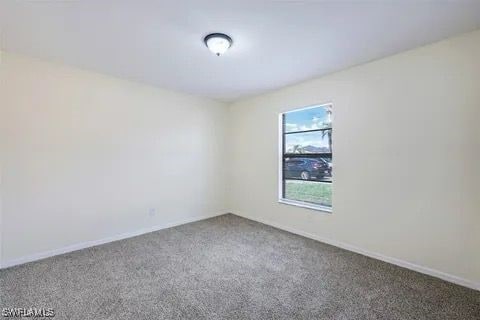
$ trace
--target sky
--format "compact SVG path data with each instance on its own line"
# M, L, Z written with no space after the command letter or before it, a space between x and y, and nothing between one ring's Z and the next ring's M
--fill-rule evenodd
M294 131L318 129L328 127L324 124L328 122L328 115L326 107L316 107L302 110L285 113L285 120L286 132L290 132Z
M306 133L302 133L286 135L285 147L287 152L291 152L291 151L295 145L306 146L310 145L311 146L328 148L328 137L325 135L322 140L322 132L310 132Z
M285 113L285 132L290 132L326 128L329 119L327 109L324 107L318 107ZM326 135L322 140L322 132L310 132L306 133L302 133L286 135L286 147L287 153L295 145L307 146L309 145L319 147L328 147L328 138Z

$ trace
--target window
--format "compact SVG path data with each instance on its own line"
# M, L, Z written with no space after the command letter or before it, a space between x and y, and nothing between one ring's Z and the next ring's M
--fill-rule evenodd
M280 202L302 206L331 212L332 202L332 179L333 175L332 166L332 104L323 104L292 111L281 114L281 129Z

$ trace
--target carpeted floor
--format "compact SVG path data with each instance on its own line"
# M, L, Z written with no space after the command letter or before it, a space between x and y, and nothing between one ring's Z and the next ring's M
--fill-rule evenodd
M329 319L436 319L480 319L480 292L465 288L292 234L229 214L51 258L0 271L0 307L49 307L55 309L57 319Z

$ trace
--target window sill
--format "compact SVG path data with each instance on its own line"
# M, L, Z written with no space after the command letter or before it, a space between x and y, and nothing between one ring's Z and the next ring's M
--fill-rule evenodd
M282 198L277 201L280 203L305 208L313 210L319 211L326 214L330 214L332 213L332 209L333 208L320 205L311 204L299 201L285 199L283 198Z

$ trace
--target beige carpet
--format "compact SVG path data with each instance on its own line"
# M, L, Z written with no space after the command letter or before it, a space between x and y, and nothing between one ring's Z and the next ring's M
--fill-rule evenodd
M292 234L232 215L222 216L63 255L0 271L0 306L11 308L53 308L57 319L326 319L416 319L457 319L461 320L480 319L480 292L465 288Z

